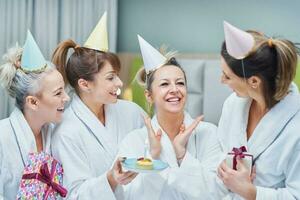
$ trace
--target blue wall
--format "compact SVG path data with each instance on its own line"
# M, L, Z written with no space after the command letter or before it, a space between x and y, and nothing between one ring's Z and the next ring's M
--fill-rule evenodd
M232 24L243 29L254 29L259 30L271 36L280 36L285 37L295 42L300 42L300 0L202 0L119 0L118 23L118 52L139 52L139 49L136 35L139 34L156 47L163 43L168 44L171 48L180 52L189 53L218 53L220 45L224 38L222 21L226 20Z

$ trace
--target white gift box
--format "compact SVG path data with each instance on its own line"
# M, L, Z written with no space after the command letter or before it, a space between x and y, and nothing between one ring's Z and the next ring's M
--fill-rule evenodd
M251 174L253 162L253 155L247 153L246 149L243 145L243 147L237 148L233 148L232 152L228 153L226 157L226 162L227 166L235 170L237 170L237 162L236 160L237 156L242 159L243 162L247 169L249 169L249 175Z

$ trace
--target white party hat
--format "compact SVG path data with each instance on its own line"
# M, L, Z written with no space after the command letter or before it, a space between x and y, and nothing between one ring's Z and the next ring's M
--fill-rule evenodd
M255 44L255 42L254 38L251 34L237 28L225 21L224 22L224 30L226 47L228 54L237 59L242 59L246 57L253 48Z
M158 68L162 66L167 62L167 58L164 56L156 49L152 46L139 35L138 34L138 39L142 56L146 73L150 73L149 72Z

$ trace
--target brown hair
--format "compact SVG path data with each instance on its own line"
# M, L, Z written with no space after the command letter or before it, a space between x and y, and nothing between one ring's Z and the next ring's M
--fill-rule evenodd
M73 40L69 39L60 43L55 50L52 57L52 61L57 67L63 76L65 82L70 84L76 91L78 94L78 80L82 78L83 79L89 81L93 81L96 73L100 71L107 61L110 63L115 71L119 72L121 65L118 57L113 53L108 52L104 52L83 47L79 47ZM67 55L70 48L74 48L74 52L71 55L67 61Z
M283 39L273 39L267 37L261 33L254 31L247 31L255 38L255 46L248 56L242 60L236 59L229 55L227 51L225 41L222 45L221 54L224 59L228 65L237 76L244 78L249 78L252 76L256 76L260 77L263 83L263 92L265 99L267 107L270 108L272 107L282 99L285 97L288 92L290 84L294 78L296 73L297 59L297 48L291 41ZM243 72L242 61L244 65L244 74Z

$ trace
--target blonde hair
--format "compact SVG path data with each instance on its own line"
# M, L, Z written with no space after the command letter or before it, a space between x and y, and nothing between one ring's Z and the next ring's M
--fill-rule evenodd
M30 95L35 95L39 93L41 88L41 84L40 83L44 76L49 73L55 69L51 63L47 63L46 67L43 71L39 72L25 72L21 69L20 64L21 57L22 55L23 49L17 46L16 46L9 49L5 55L4 53L3 60L6 62L0 66L0 80L1 84L8 92L10 96L16 99L16 106L21 110L23 110L26 97Z
M15 76L16 72L19 67L18 63L19 64L23 50L23 49L16 45L16 46L9 49L8 49L7 53L4 54L2 58L4 60L4 64L0 66L0 80L1 86L8 90L8 92L11 85L12 85L12 81Z

